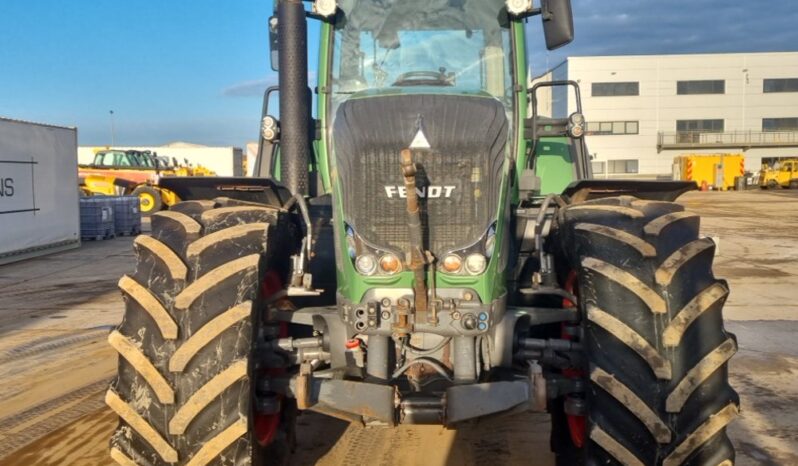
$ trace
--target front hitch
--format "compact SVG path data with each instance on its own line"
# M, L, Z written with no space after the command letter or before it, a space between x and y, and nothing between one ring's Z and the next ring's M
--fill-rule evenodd
M428 309L428 297L425 270L429 260L424 248L422 227L416 181L417 167L413 161L412 150L406 149L401 152L401 165L406 191L407 217L409 233L409 251L406 258L407 266L414 274L414 310L418 320L425 320ZM407 334L408 328L402 328L396 327L399 337Z

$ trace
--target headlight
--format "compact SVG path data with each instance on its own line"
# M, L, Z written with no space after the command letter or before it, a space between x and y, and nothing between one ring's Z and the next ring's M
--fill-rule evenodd
M450 273L456 273L460 271L462 267L462 259L455 254L447 254L440 263L444 271Z
M376 271L377 266L377 262L374 256L370 254L365 254L358 257L355 262L355 265L358 272L364 275L373 275Z
M573 138L581 138L584 134L584 129L585 119L583 114L579 113L572 113L569 118L569 135Z
M487 264L487 260L485 256L481 254L476 253L469 255L466 259L465 264L465 268L467 272L473 275L478 275L485 271Z
M313 11L317 14L324 17L329 17L335 14L337 7L335 0L316 0L313 6Z
M506 0L506 5L508 12L512 15L518 16L531 10L533 6L532 0Z
M273 141L277 139L279 131L279 124L277 120L273 117L268 115L263 118L262 123L261 130L263 138L267 141Z
M389 253L382 256L379 261L379 264L381 271L387 274L394 274L400 272L402 268L401 262L397 256L391 253Z
M580 113L574 113L570 115L569 119L572 125L576 126L580 126L584 125L585 119L584 120L584 115Z

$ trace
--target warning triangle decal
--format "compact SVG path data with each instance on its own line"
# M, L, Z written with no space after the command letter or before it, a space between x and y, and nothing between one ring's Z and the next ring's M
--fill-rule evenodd
M420 127L417 133L410 145L409 148L414 149L430 149L431 147L426 137L421 128Z

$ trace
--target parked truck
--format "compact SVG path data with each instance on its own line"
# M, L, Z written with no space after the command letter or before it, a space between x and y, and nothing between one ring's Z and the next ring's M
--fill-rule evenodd
M152 216L152 234L135 240L136 268L119 282L126 303L124 319L108 340L120 354L118 374L105 399L121 420L111 440L111 456L122 465L287 464L298 431L297 412L310 410L382 429L410 423L451 426L483 417L546 411L551 415L551 444L559 465L730 465L735 454L725 430L738 413L739 398L728 382L728 360L737 350L736 338L724 330L721 311L729 288L711 272L715 243L699 236L699 218L672 201L696 183L592 179L577 82L548 82L527 89L526 18L540 15L548 49L564 46L574 37L569 1L476 0L316 0L308 12L300 0L278 0L270 24L273 64L278 68L279 86L265 92L256 178L164 178L161 183L184 201ZM537 113L538 90L561 85L575 93L578 111L566 118L551 118ZM316 94L308 86L308 45L320 56ZM321 21L318 42L308 44L307 20ZM279 91L279 119L269 113L268 96ZM373 464L366 449L350 463Z

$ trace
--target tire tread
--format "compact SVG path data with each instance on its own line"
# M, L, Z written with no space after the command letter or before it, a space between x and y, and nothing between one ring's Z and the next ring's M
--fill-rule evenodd
M712 240L698 237L699 218L679 205L665 202L645 202L626 196L590 201L565 208L560 214L557 232L562 252L578 273L580 305L584 314L584 339L591 382L587 394L589 440L582 451L586 465L610 464L674 466L687 464L713 466L734 461L734 451L724 429L738 412L739 398L728 383L728 362L736 350L736 339L723 328L721 309L729 290L724 282L713 277L712 267L715 245Z
M119 373L106 395L106 402L120 417L120 423L111 440L111 458L123 465L213 465L240 466L252 464L257 454L254 440L248 432L250 423L252 363L249 358L252 351L255 325L252 320L264 305L260 295L260 278L268 259L267 238L281 221L278 209L265 206L240 205L217 198L213 201L189 201L152 215L152 236L139 236L134 243L137 262L136 272L120 279L119 286L127 300L123 322L109 335L109 341L119 355Z

